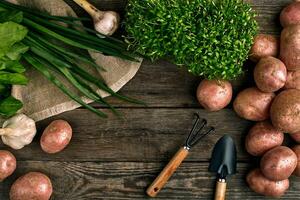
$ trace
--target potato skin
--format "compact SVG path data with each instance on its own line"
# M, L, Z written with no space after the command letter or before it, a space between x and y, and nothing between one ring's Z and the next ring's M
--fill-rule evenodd
M269 111L271 103L275 96L275 94L273 93L266 93L259 90L258 88L252 87L253 88L248 88L240 92L234 101L233 106L236 113L241 117L248 120L255 121L263 121L269 118Z
M55 153L62 151L69 143L72 137L72 129L68 122L67 122L63 120L55 120L48 125L44 131L41 137L40 142L41 147L44 152L52 154Z
M297 156L298 160L297 162L297 166L293 174L299 177L300 177L300 145L297 145L292 148L292 149L295 153Z
M254 156L260 156L262 155L269 150L275 147L282 145L284 138L284 134L281 132L275 129L269 121L262 121L264 122L259 122L254 125L250 130L246 137L246 139L245 146L248 153Z
M285 64L287 69L291 71L299 70L300 68L300 36L299 38L300 30L300 25L294 25L284 28L281 34L280 53L280 60Z
M283 9L280 15L280 21L282 26L285 27L297 24L300 24L300 2L295 1Z
M210 80L204 79L206 80L202 80L198 87L197 92L197 98L200 104L206 109L210 111L218 111L226 107L230 102L232 98L232 86L230 82L222 80Z
M268 179L264 176L263 175L260 169L257 168L257 169L252 170L247 176L246 180L250 188L255 192L266 196L273 197L277 198L282 196L288 190L289 186L289 180L287 179L280 181L272 181Z
M287 179L291 176L295 169L297 165L297 157L295 153L289 148L284 146L280 146L272 149L265 153L262 158L260 162L260 164L261 170L264 176L270 180L277 181Z
M15 171L17 163L16 164L16 159L14 155L10 152L5 150L0 150L0 182L1 182L9 176Z
M272 57L263 57L256 66L254 70L254 79L258 88L262 91L265 92L273 92L277 91L283 87L284 87L285 83L287 79L287 70L283 62L282 63L279 59Z
M296 71L289 71L287 74L287 80L284 87L286 89L296 89L300 90L300 70Z
M274 127L286 133L295 133L300 131L300 91L295 89L287 89L289 90L282 91L274 100L271 106L271 110L270 113L272 123Z
M250 51L249 56L250 60L254 62L258 62L261 58L269 56L277 57L279 53L280 45L280 41L278 37L272 35L264 34L258 34L254 39L254 43Z
M289 134L292 139L298 143L300 143L300 132L296 132L298 133Z
M45 175L41 173L37 172L30 172L18 178L13 184L10 190L10 200L49 200L51 196L53 191L52 184L49 178Z

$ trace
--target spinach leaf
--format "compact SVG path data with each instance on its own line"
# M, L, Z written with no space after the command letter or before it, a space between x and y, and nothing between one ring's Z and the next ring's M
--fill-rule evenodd
M0 94L3 96L7 93L8 89L7 85L0 84Z
M23 74L17 73L13 73L2 71L0 71L0 83L3 84L21 85L23 85L27 84L28 80L27 79Z
M1 12L0 13L0 23L11 21L18 23L21 23L23 19L23 12L19 11L3 11Z
M25 36L26 36L28 31L27 28L14 22L6 22L1 24L0 25L0 58L4 56L10 49L13 45L14 44L23 40Z
M20 56L25 53L29 48L29 47L24 44L20 42L16 43L15 43L6 54L6 56L12 60L18 60L22 57Z
M10 60L9 58L5 57L4 57L0 59L0 70L4 70L10 72L22 73L25 72L25 67L23 65L22 66L18 60Z
M5 99L1 101L0 102L0 115L2 115L8 117L9 117L15 114L18 110L22 108L23 105L21 101L18 100L11 96L10 96Z

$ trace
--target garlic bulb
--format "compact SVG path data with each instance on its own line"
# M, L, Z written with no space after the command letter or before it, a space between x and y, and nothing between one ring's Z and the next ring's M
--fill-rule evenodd
M3 127L0 131L1 138L4 144L8 145L9 146L14 149L20 149L27 145L31 143L36 133L36 126L34 121L30 118L23 114L18 114L4 122Z
M119 25L120 18L118 14L116 12L112 11L107 11L105 12L99 13L96 15L98 16L93 19L94 21L94 27L96 31L104 35L110 36L111 35L116 31Z
M77 4L87 11L93 19L94 25L95 30L100 33L107 36L110 36L118 29L120 21L120 18L119 14L113 11L101 11L99 10L88 2L87 0L74 0Z

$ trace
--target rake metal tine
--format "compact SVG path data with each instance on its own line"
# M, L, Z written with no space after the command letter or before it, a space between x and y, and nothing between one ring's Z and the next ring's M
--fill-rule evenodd
M195 145L203 138L212 132L216 130L215 129L214 127L210 127L209 130L202 134L199 134L197 139L195 136L191 142L190 146L194 146Z

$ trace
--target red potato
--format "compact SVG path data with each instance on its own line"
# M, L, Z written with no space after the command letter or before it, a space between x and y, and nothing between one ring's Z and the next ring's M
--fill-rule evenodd
M10 190L10 200L49 200L51 196L53 191L52 184L49 178L45 175L41 173L37 172L30 172L26 174L17 179L13 184Z
M288 179L292 174L296 168L297 164L297 157L295 153L289 148L284 146L280 146L272 149L265 153L262 158L260 162L260 164L261 170L264 176L270 180L277 181Z
M0 150L0 182L7 178L9 176L15 171L16 167L16 159L14 155L8 151L4 150Z
M265 93L254 87L252 87L244 90L238 94L233 104L234 109L237 114L238 115L243 118L248 120L255 121L263 121L269 118L269 111L271 103L275 96L275 94L273 93Z
M285 27L297 24L300 24L300 2L294 1L296 2L293 2L283 9L280 15L280 21L282 26Z
M300 132L300 90L293 89L289 89L280 93L274 100L271 106L271 109L270 114L272 123L274 127L286 133L295 133Z
M232 98L232 86L230 82L221 80L208 80L204 79L199 85L197 91L197 98L200 104L206 109L210 111L218 111L222 109L227 106L230 102Z
M289 186L289 180L287 179L280 181L272 181L266 178L262 173L260 169L254 169L248 174L246 180L250 188L255 192L259 194L271 197L279 198L280 197L288 190Z
M258 62L261 58L269 56L277 57L279 53L280 45L280 41L278 37L271 35L263 34L259 34L254 38L254 42L249 54L250 61L251 60L255 62Z
M51 153L51 154L59 152L63 150L69 143L72 137L72 129L68 122L67 122L63 120L55 120L47 126L47 127L44 131L41 137L40 144L42 149L47 153Z
M300 36L300 25L292 25L294 26L289 26L283 29L282 33L281 33L280 54L280 60L285 64L287 69L291 71L300 70L300 39L299 34Z
M300 70L296 71L289 71L287 74L287 80L284 87L286 89L296 89L300 90Z
M270 57L266 57L262 58L256 66L254 70L254 79L258 88L262 91L265 92L273 92L277 91L283 87L284 87L287 77L287 70L283 62L276 58L272 57L268 56Z
M295 153L297 156L298 161L297 162L297 166L293 174L300 177L300 145L296 145L296 146L291 149L295 152Z
M275 147L282 145L284 138L284 134L281 132L275 129L269 121L265 121L263 122L259 122L254 125L250 130L246 138L245 146L248 153L254 156L260 156L262 155L269 150Z
M298 133L289 134L293 140L297 142L298 143L300 143L300 132L296 132Z

